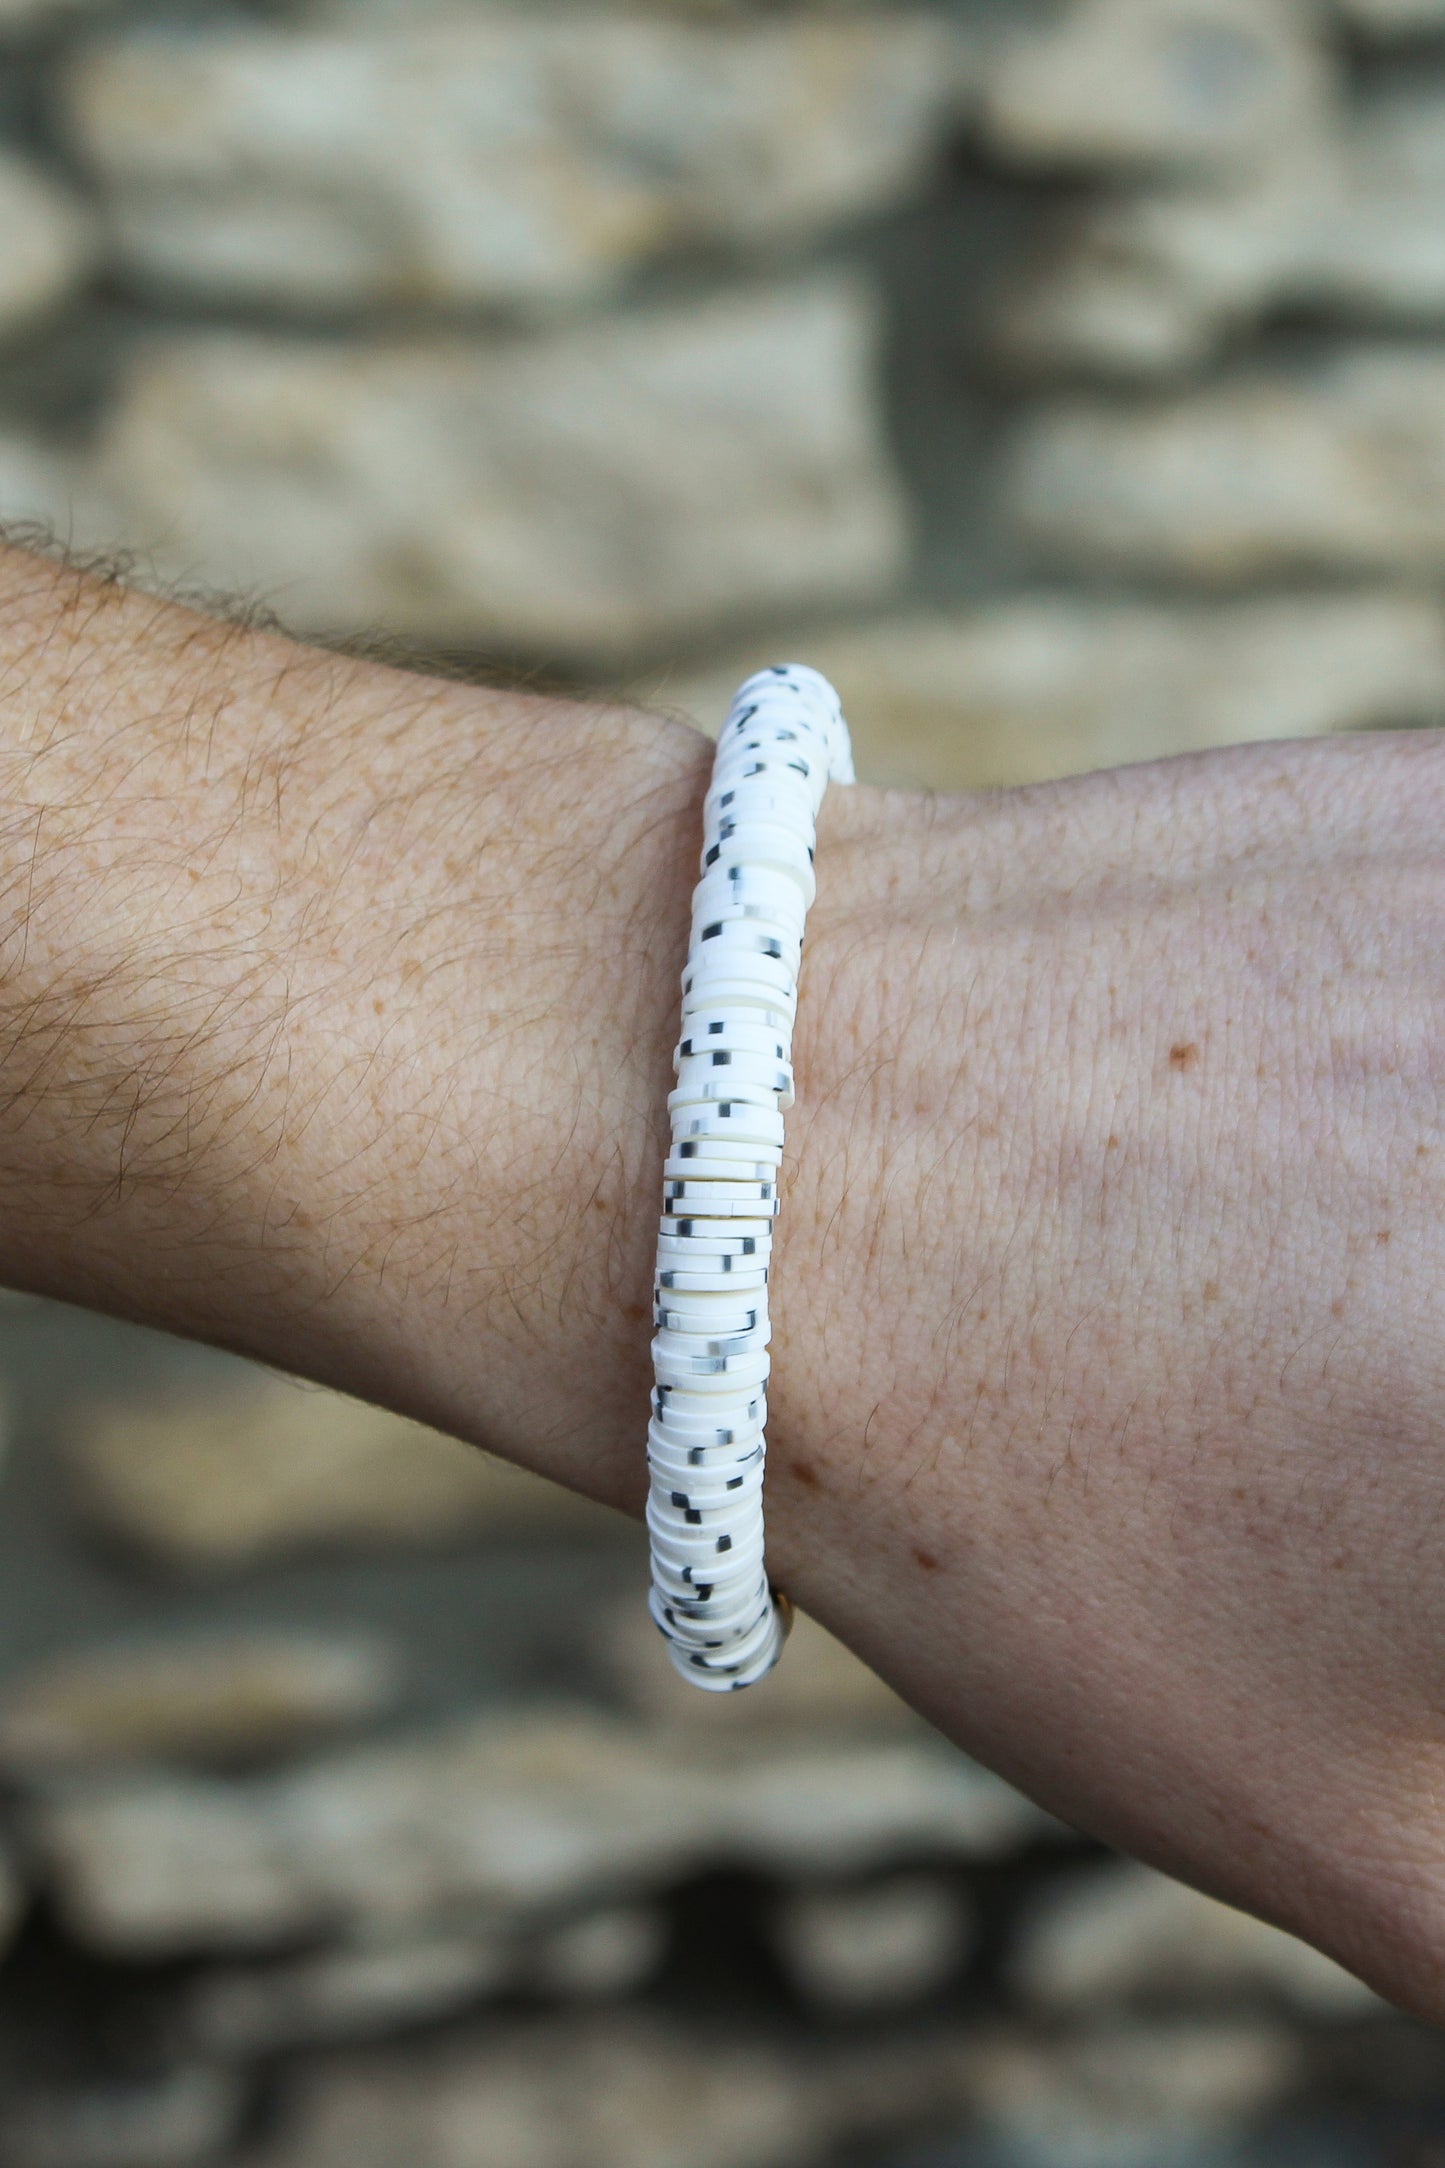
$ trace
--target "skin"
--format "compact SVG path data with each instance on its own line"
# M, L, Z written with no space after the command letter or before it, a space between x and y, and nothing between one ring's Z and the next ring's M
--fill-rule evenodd
M768 1541L773 1575L952 1736L1069 1820L1314 1940L1403 2004L1445 2019L1445 1408L1441 1290L1445 1283L1445 743L1428 733L1242 749L968 800L839 790L825 804L797 1039L798 1092L776 1266ZM709 747L673 723L405 676L201 617L11 551L0 570L0 1279L231 1345L415 1414L631 1511L640 1510L651 1264L667 1079Z

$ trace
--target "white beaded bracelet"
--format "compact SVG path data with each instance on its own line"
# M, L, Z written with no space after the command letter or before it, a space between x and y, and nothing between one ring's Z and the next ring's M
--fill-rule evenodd
M694 893L676 1070L655 1283L654 1392L648 1434L651 1609L679 1672L707 1691L731 1691L754 1683L773 1668L787 1634L788 1606L772 1589L765 1569L762 1501L770 1330L767 1293L785 1110L793 1104L791 1050L804 922L812 898L815 821L828 781L854 781L847 727L834 689L816 672L791 664L760 672L741 686L721 735L705 809L701 879Z

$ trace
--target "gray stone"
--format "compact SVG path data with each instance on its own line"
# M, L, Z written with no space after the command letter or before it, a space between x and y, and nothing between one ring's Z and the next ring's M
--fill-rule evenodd
M100 1947L155 1952L209 1947L258 1948L325 1931L378 1942L442 1924L457 1933L573 1906L626 1885L648 1885L691 1857L696 1837L674 1820L675 1791L629 1735L577 1714L527 1720L485 1719L425 1736L334 1755L296 1773L242 1783L135 1780L60 1794L37 1811L34 1830L63 1908L77 1932Z
M138 362L108 423L95 479L116 503L121 539L148 551L157 575L265 596L299 630L387 632L431 643L613 659L748 612L874 596L891 585L907 557L905 506L886 450L875 379L876 314L867 288L832 278L656 309L539 339L343 346L224 333L159 340Z
M153 2079L86 2085L7 2101L4 2140L5 2168L206 2168L236 2135L247 2101L236 2074L213 2066L182 2066Z
M84 488L77 475L73 460L32 436L0 430L0 525L11 531L40 529L66 540L75 532L77 508L84 498ZM113 535L117 524L113 514L105 524Z
M603 2001L630 1994L649 1984L665 1956L670 1926L664 1909L651 1903L605 1906L535 1936L519 1951L518 1984L533 1992L575 2001Z
M556 2024L496 2027L419 2050L335 2057L298 2074L276 2144L248 2160L247 2168L520 2168L811 2168L847 2145L872 2144L968 2115L970 2160L980 2138L995 2142L978 2156L1027 2168L1182 2168L1190 2145L1227 2135L1286 2093L1301 2071L1292 2039L1269 2026L1183 2025L1113 2029L1046 2043L1018 2033L946 2025L849 2037L834 2049L750 2035L715 2019L691 2029L634 2012Z
M920 1856L969 1862L1007 1856L1028 1843L1064 1836L1060 1825L996 1776L928 1738L787 1750L760 1748L746 1763L737 1754L706 1776L704 1788L715 1801L714 1835L706 1857L733 1860L765 1873L809 1878L846 1876Z
M1056 254L1003 293L994 332L1004 358L1030 369L1082 369L1106 375L1147 378L1193 371L1269 311L1301 309L1346 320L1407 325L1445 321L1445 93L1436 83L1374 96L1362 105L1339 135L1280 157L1260 169L1208 184L1115 195L1073 220Z
M695 2037L656 2021L620 2016L572 2025L509 2029L403 2057L376 2052L301 2075L280 2141L247 2168L482 2168L777 2168L782 2161L808 2168L842 2120L811 2071L773 2046L732 2039L717 2025Z
M1445 34L1445 0L1334 0L1338 12L1351 28L1363 35L1384 42L1402 38Z
M1233 583L1309 570L1438 576L1445 567L1445 357L1432 349L1364 348L1346 349L1307 372L1251 372L1212 388L1124 411L1084 400L1045 408L1022 428L1006 489L1007 516L1042 556L1091 574L1119 569L1204 583Z
M257 1371L236 1387L152 1405L98 1402L75 1412L62 1442L74 1505L93 1527L150 1560L190 1572L234 1569L298 1551L454 1544L527 1526L610 1532L616 1518L545 1481L397 1415L296 1381Z
M392 1941L346 1944L297 1958L203 1971L186 1999L184 2031L199 2052L227 2061L382 2037L448 2018L484 1999L522 1991L568 2001L597 2002L636 1991L654 1975L665 1950L668 1928L665 1913L651 1904L602 1906L573 1919L533 1928L498 1927L459 1933L442 1928Z
M956 1885L939 1874L918 1871L855 1884L791 1890L777 1900L770 1917L773 1946L793 1986L807 2002L825 2011L862 2013L914 2002L945 1984L961 1967L972 1941L972 1921L966 1899Z
M1072 371L1139 381L1188 374L1212 359L1230 334L1285 297L1291 279L1303 287L1303 259L1314 243L1340 245L1318 223L1325 204L1340 205L1345 180L1341 160L1333 146L1209 183L1109 195L1069 217L1055 246L1002 286L990 334L1004 363L1032 374ZM1406 209L1407 231L1420 230L1413 204Z
M0 1474L3 1474L10 1452L12 1441L12 1404L10 1391L6 1382L0 1381Z
M118 0L0 0L0 46L48 34L58 29L68 28L76 19L114 10Z
M638 2011L621 2011L531 2025L497 2025L420 2050L336 2057L299 2075L278 2142L246 2168L474 2168L781 2168L803 2168L839 2157L838 2147L897 2135L957 2114L968 2105L973 2078L967 2036L947 2026L853 2036L832 2047L742 2025L715 2014L690 2026Z
M931 1739L780 1749L774 1741L729 1737L680 1757L669 1734L560 1710L546 1716L481 1718L408 1739L336 1752L299 1771L235 1781L132 1776L61 1789L37 1802L29 1823L37 1869L74 1933L97 1948L135 1956L268 1948L326 1933L358 1943L475 1935L503 1927L546 1929L600 1906L637 1901L711 1867L744 1867L778 1878L844 1878L925 1858L988 1860L1057 1833L1057 1826L1002 1782Z
M1155 2009L1163 2001L1232 2000L1259 1993L1314 2018L1355 2017L1383 2007L1371 1990L1329 1958L1294 1937L1138 1864L1119 1862L1051 1886L1023 1926L1013 1960L1013 1981L1029 2001L1048 2011L1089 2011L1109 2002L1131 2002Z
M1204 169L1234 171L1243 163L1276 156L1282 142L1313 138L1325 123L1334 103L1333 73L1314 11L1302 0L1075 0L1057 17L1026 29L999 52L984 90L983 125L989 147L1011 162L1030 167Z
M1192 2168L1212 2140L1237 2131L1289 2096L1304 2074L1298 2040L1281 2026L1258 2022L1195 2020L1166 2023L1098 2026L1051 2042L1005 2032L984 2035L963 2054L963 2084L974 2109L976 2133L996 2145L1013 2168Z
M1445 613L1433 599L1408 595L1340 593L1186 605L1098 602L1079 597L1023 596L957 614L889 620L855 630L820 627L778 643L777 651L807 654L841 689L860 774L875 783L949 790L991 788L1239 742L1387 725L1445 722ZM652 681L652 697L715 731L737 682L758 660L756 648L703 676ZM737 1700L764 1711L771 1686Z
M69 191L30 162L8 151L0 151L0 341L32 330L77 292L91 270L95 236L86 207ZM0 39L5 29L4 5L0 0Z
M534 17L605 12L650 16L655 19L707 22L800 14L837 17L880 12L877 0L271 0L267 17L302 25L365 28L412 26L419 22L470 23L503 15Z
M511 1941L502 1935L434 1935L377 1946L343 1947L302 1958L241 1969L216 1968L202 1973L188 1997L183 2025L199 2050L227 2061L264 2056L280 2051L378 2038L451 2016L472 2003L518 1984L518 1967Z
M447 24L398 24L390 34L227 31L178 39L136 38L84 48L69 71L67 107L73 142L104 189L114 248L126 272L173 292L314 311L372 305L533 308L597 296L646 259L687 248L792 245L847 219L889 208L917 191L960 107L967 60L939 16L915 9L755 22L669 20L644 14L501 11Z
M62 1653L7 1681L0 1691L0 1770L12 1779L31 1780L59 1771L120 1762L232 1762L263 1758L373 1719L395 1704L403 1679L399 1651L372 1635L256 1629L221 1636L173 1638L147 1644L114 1643Z

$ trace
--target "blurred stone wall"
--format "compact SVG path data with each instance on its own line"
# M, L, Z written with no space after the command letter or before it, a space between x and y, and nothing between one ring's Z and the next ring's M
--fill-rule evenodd
M870 776L948 786L996 783L1243 738L1436 720L1445 687L1445 11L1433 0L956 0L956 5L458 0L255 0L251 7L108 0L0 0L0 517L46 522L81 548L124 547L136 579L261 599L297 629L628 692L715 719L730 677L783 649L819 660L842 684Z
M836 675L873 779L987 786L1233 740L1445 720L1445 0L1073 0L1061 5L420 0L0 0L0 520L128 557L132 580L264 602L299 630L658 702L715 724L737 676L786 651ZM768 1687L720 1708L676 1684L645 1617L638 1531L411 1424L107 1322L36 1303L0 1308L0 1378L10 1405L0 1484L0 2168L1442 2168L1445 2049L1297 1943L1089 1846L942 1743L807 1620ZM564 1626L580 1590L604 1627L582 1651Z

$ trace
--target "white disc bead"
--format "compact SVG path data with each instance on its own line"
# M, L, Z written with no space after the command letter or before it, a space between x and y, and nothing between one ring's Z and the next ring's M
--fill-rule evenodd
M787 1631L763 1563L763 1485L769 1340L768 1281L785 1111L792 1105L791 1047L805 915L814 895L815 818L828 782L854 781L849 737L837 695L817 672L791 664L761 671L741 686L721 735L704 811L701 878L695 891L674 1088L667 1101L671 1124L654 1295L654 1391L648 1437L651 1610L681 1674L708 1691L732 1691L756 1682L776 1663Z

